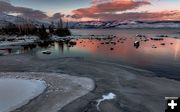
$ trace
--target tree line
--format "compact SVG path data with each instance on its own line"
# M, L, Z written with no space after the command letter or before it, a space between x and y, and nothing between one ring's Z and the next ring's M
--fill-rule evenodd
M31 35L35 35L40 37L40 39L48 39L51 35L64 36L70 36L71 34L70 30L69 29L67 24L66 27L63 27L63 24L61 18L59 23L58 21L58 24L56 28L52 22L52 24L48 26L43 24L40 26L36 26L32 24L14 25L16 24L9 23L9 24L5 26L7 27L0 28L0 35L14 35L18 36Z

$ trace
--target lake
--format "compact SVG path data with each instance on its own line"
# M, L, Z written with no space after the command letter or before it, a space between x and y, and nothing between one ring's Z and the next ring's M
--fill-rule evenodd
M31 55L36 58L42 60L48 60L61 58L76 57L90 58L94 58L98 60L102 60L115 63L129 65L138 68L140 68L152 71L156 73L160 76L171 78L178 80L180 80L180 33L180 29L98 29L76 30L74 29L70 31L75 35L115 35L118 37L111 39L87 39L83 38L79 39L75 39L76 45L70 47L68 44L60 42L53 42L43 45L19 46L13 46L13 48L5 49L1 49L0 51L7 55L23 55L21 54ZM168 35L168 37L163 37L163 40L156 40L150 39L159 35L163 35ZM139 41L140 43L138 47L135 47L134 44L135 41ZM52 54L44 54L41 52L49 50ZM144 35L148 38L140 37L136 37L137 34Z

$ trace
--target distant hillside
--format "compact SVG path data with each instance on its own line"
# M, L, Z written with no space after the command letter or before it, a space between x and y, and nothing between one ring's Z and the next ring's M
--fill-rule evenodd
M165 20L167 21L93 21L75 22L69 22L69 24L68 24L70 28L180 28L180 21L171 21ZM27 19L20 17L9 15L8 15L4 13L0 13L0 28L1 28L9 24L10 23L18 25L24 24L29 23L27 24L32 24L36 26L41 26L43 23L45 26L49 26L53 20L51 19L37 20L39 19ZM54 21L54 23L58 22L56 21Z
M79 22L75 23L70 27L75 28L180 28L180 21L169 21L165 20L167 21L91 21Z

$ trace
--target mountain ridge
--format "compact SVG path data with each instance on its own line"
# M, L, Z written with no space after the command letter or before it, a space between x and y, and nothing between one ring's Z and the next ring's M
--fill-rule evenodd
M69 22L69 24L68 24L70 28L83 28L87 29L92 28L100 28L104 29L109 28L180 28L180 20L156 20L158 21L152 20L145 20L131 21L133 20L120 21L116 20L118 21L89 21L73 22ZM32 24L38 27L39 25L40 27L43 23L45 26L49 26L53 20L51 19L46 19L42 20L36 19L28 19L22 18L24 17L10 15L0 12L0 28L4 27L11 23L12 24L19 25L29 23L27 24Z

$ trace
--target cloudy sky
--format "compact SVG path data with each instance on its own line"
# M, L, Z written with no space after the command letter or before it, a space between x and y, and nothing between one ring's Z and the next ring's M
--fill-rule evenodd
M32 18L36 18L40 19L47 18L57 18L61 17L68 18L68 19L81 21L88 20L180 20L180 0L0 0L0 12L5 12L9 14L17 15Z

